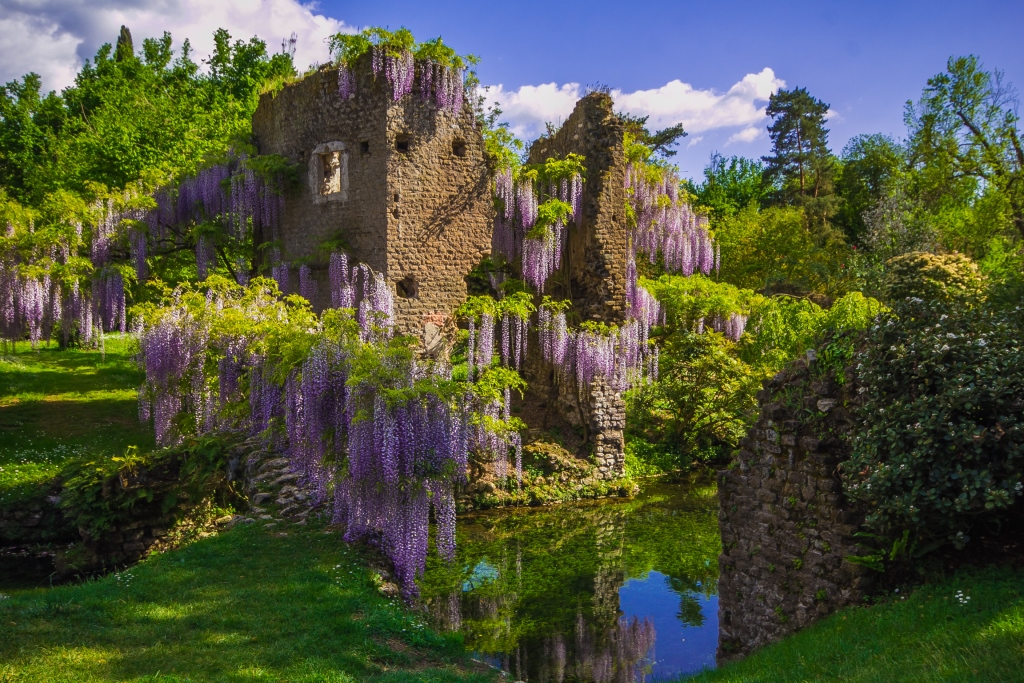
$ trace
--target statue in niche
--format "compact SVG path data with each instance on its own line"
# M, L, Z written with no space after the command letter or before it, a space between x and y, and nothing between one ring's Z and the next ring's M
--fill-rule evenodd
M341 191L341 153L338 151L331 151L321 155L323 172L320 187L320 195L330 195Z

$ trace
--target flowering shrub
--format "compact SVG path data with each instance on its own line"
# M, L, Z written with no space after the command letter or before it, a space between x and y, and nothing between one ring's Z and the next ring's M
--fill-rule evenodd
M333 505L334 521L346 527L346 540L378 536L407 595L415 592L415 578L423 569L427 552L428 516L432 507L438 523L437 548L447 558L454 552L455 487L465 482L469 450L490 455L499 471L508 469L508 455L513 452L517 477L521 475L520 422L509 415L511 391L522 391L523 381L510 366L519 347L506 348L515 318L519 338L526 336L519 314L528 314L523 301L513 295L503 307L490 308L502 322L501 353L494 352L494 317L486 312L488 338L477 345L479 359L468 382L455 379L449 363L416 358L413 338L394 334L392 292L383 277L361 264L349 268L345 257L332 258L332 298L348 305L314 316L306 300L295 295L281 299L272 279L257 278L246 288L214 274L201 287L182 285L172 293L168 306L137 308L146 325L140 340L140 359L146 371L146 383L140 391L140 417L152 420L160 445L179 443L185 437L237 429L258 435L289 458L291 469L312 492L310 506Z
M1024 349L1020 344L1021 308L1004 314L984 308L909 299L881 319L867 334L867 349L857 356L857 366L866 400L861 408L862 431L854 440L852 457L843 466L847 494L869 505L866 525L875 533L892 541L907 532L907 549L923 550L948 541L961 548L969 539L972 528L982 520L999 520L1023 497L1022 470L1024 464Z
M912 252L893 258L886 262L885 286L890 300L899 301L909 297L917 297L926 300L948 300L979 295L983 288L983 281L976 264L963 254L935 254L924 252Z

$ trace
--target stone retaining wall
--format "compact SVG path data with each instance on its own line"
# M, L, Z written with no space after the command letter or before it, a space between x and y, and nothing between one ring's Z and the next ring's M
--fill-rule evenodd
M862 601L871 579L865 568L844 559L859 552L853 537L864 517L843 495L837 467L849 454L849 435L854 427L852 412L859 396L856 381L838 384L834 373L818 373L812 351L808 358L799 360L767 382L757 397L762 405L759 420L741 442L741 449L729 468L719 473L720 523L723 551L719 559L719 660L738 658L804 627L842 607Z

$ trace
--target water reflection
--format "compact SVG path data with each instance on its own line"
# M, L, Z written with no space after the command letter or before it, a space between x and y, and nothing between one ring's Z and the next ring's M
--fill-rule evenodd
M717 632L717 558L720 548L714 485L677 486L659 485L648 488L636 499L521 510L481 513L459 519L457 562L448 566L432 557L420 587L438 628L461 631L469 648L520 680L544 683L652 681L713 666Z

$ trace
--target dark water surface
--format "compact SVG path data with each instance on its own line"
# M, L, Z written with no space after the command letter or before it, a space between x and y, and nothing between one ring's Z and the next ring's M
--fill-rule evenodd
M52 552L40 552L29 548L19 547L0 548L0 595L5 591L43 587L52 585L51 579L55 576L54 558Z
M623 682L665 680L713 666L717 635L717 559L720 549L714 484L688 485L650 484L636 499L603 501L539 508L492 511L460 517L458 528L458 557L452 566L431 557L420 589L438 628L461 631L470 650L521 680L540 683L571 682Z

